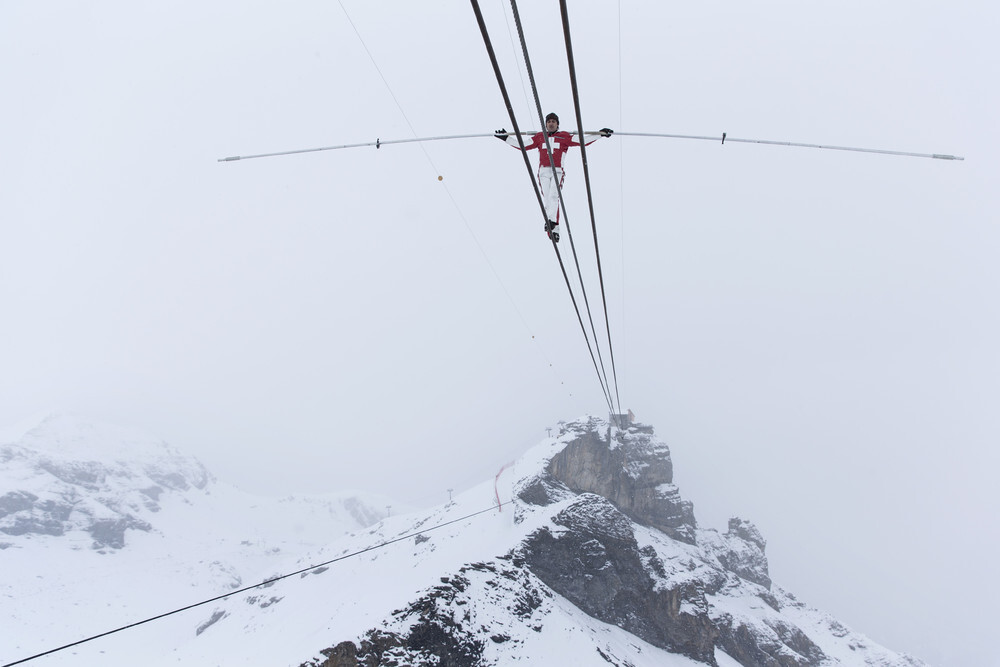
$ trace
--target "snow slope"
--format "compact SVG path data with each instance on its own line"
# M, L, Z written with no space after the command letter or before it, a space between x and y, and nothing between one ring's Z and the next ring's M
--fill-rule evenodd
M0 446L0 600L4 600L0 637L0 665L260 580L255 578L288 558L371 523L383 516L375 508L389 504L384 498L346 493L319 497L260 498L216 481L195 458L185 456L160 440L114 426L95 424L63 415L49 417L14 443ZM142 652L157 644L161 631L120 634L113 641ZM100 656L101 664L115 664L113 656Z

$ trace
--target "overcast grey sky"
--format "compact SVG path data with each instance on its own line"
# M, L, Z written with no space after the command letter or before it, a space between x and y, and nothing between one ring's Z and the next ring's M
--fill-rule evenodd
M53 409L141 427L200 457L218 476L260 493L317 492L353 487L387 492L413 504L431 504L490 475L545 435L546 425L607 409L518 154L491 138L341 151L230 163L220 157L414 136L483 133L510 126L470 5L459 3L53 1L0 3L0 429ZM997 9L988 2L802 2L572 3L570 10L585 128L757 138L965 155L957 162L735 144L613 137L588 149L622 402L670 444L680 491L694 502L701 526L721 529L735 513L756 522L767 537L774 581L882 643L940 665L995 665L988 639L998 616L997 442L1000 389L997 199ZM557 2L521 6L542 104L575 130ZM522 126L537 129L508 29L509 4L485 0L483 7ZM567 164L566 198L593 304L599 303L582 170L575 151ZM385 77L390 94L347 18L348 13Z

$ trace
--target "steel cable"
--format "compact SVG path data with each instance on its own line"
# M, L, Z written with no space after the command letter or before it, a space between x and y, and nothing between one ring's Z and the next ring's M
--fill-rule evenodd
M589 321L600 366L598 373L601 378L602 389L605 393L611 413L615 413L606 372L587 294L577 253L575 247L566 206L561 187L556 186L557 196L564 215L567 237L569 241ZM551 142L548 134L545 130L545 121L522 26L516 0L511 0L511 6L522 49L525 64L540 124L543 129L542 133L553 176L553 183L560 182L553 157ZM583 144L583 136L582 131L579 137L581 148Z
M548 220L538 183L534 176L503 76L486 26L478 0L471 0L471 4L481 31L485 46L489 57L521 152L543 219ZM557 245L553 238L552 245L556 255L591 357L606 401L612 414L614 411L609 392L602 377L590 340L562 258ZM520 33L520 22L514 7L515 20ZM534 92L534 82L529 68L528 72Z
M593 196L586 153L586 144L583 140L583 124L569 22L566 0L560 0L560 4L574 105L580 140L580 149L594 241L599 280L603 305L609 351L615 386L615 396L618 406L617 414L621 414L621 408L614 353L610 328L605 287L597 233Z

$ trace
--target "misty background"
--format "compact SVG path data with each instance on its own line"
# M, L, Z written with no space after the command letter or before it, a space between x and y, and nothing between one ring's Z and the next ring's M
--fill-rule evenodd
M52 410L141 428L200 458L219 477L261 495L357 489L384 492L411 506L432 505L492 475L563 420L608 412L519 154L490 137L219 163L218 158L331 145L511 129L471 6L461 3L239 2L7 1L0 8L0 431L8 440ZM888 2L880 3L573 3L570 16L585 128L767 139L963 155L957 162L766 146L614 136L587 148L621 401L671 446L677 483L703 527L722 529L733 514L754 521L765 535L774 581L877 641L939 665L995 665L989 637L998 615L997 437L1000 432L996 108L998 9L987 3ZM557 2L520 6L543 110L559 112L564 131L576 128ZM507 3L485 0L483 10L522 129L538 128ZM600 296L579 152L567 155L564 195L598 329Z

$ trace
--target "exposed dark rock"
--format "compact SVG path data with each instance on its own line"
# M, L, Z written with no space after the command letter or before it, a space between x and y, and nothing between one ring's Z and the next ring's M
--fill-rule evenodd
M719 630L719 646L742 665L757 667L805 667L823 664L826 660L826 656L819 647L795 626L774 621L752 626L742 622L736 622L730 615L724 615L717 623Z
M201 635L204 631L227 615L223 610L215 610L209 619L198 626L196 630L196 635Z
M92 547L98 549L105 547L120 549L125 546L125 530L130 529L136 529L146 531L152 530L150 525L127 514L124 518L116 519L100 519L93 522L88 530L94 540Z
M67 502L58 502L51 500L47 500L36 504L36 508L48 517L57 521L67 521L72 513L74 508L75 503Z
M327 659L319 663L304 663L302 667L356 667L361 664L357 656L358 648L352 641L345 641L331 648L322 650L321 653Z
M522 487L518 494L518 498L524 502L538 506L546 506L555 501L549 493L548 486L541 477L535 477L532 481Z
M543 599L552 597L552 593L540 586L538 580L523 568L524 562L509 554L494 561L472 563L461 568L458 573L440 578L441 584L433 587L405 608L392 612L392 619L383 623L383 627L370 629L359 642L340 642L320 652L326 659L304 663L303 667L339 667L349 665L447 665L455 667L470 667L481 664L487 641L495 644L520 643L512 635L508 626L476 626L469 608L477 604L487 607L496 603L506 604L507 610L534 630L541 631L541 624L531 620L543 603Z
M396 614L402 620L416 619L405 633L370 629L358 645L353 642L343 642L320 652L326 659L320 662L303 663L302 667L352 667L360 665L375 667L386 665L439 665L445 667L473 667L478 666L485 646L472 630L464 627L446 608L469 582L463 576L451 577L447 584L435 587L433 591L417 600L407 609Z
M697 585L657 586L643 562L629 519L604 498L589 493L555 517L554 523L567 529L557 536L549 529L538 530L525 541L523 556L529 569L548 586L593 617L631 632L653 645L714 665L714 646L717 633L707 612L708 608L704 593Z
M715 557L723 568L741 578L770 590L772 583L770 578L767 558L764 552L765 541L757 528L750 522L735 517L729 521L729 530L722 536L716 530L701 531L699 538L699 544ZM778 604L776 598L763 598L772 608Z
M808 660L808 664L817 665L825 661L826 657L822 650L800 629L793 624L777 620L770 620L766 623L775 633L778 639L786 646Z
M763 601L770 607L777 612L781 612L782 606L778 599L775 596L768 592L758 592L758 597Z
M411 628L406 643L411 652L438 657L437 664L444 666L463 667L473 667L478 665L484 648L482 642L469 633L460 634L449 631L450 623L439 617L437 618L423 618Z
M187 490L191 486L185 476L179 472L173 471L168 472L159 470L155 468L150 468L146 470L147 475L160 486L178 490Z
M24 491L12 491L0 497L0 518L18 512L31 509L36 501L38 500L38 496Z
M265 598L264 596L251 596L245 599L247 604L258 606L262 609L269 607L281 601L284 597L279 597L273 596Z
M39 462L38 467L64 482L95 490L106 478L106 470L100 463L89 461L74 461L58 463L54 461L44 459Z
M575 493L593 493L608 499L626 515L640 524L656 528L683 542L694 544L696 523L691 502L682 499L672 483L672 462L667 447L635 426L624 432L619 431L613 447L595 425L582 433L551 459L546 472Z
M17 516L11 525L0 528L0 532L15 536L27 534L35 534L59 536L64 534L63 522L49 518L41 518L33 516Z
M754 524L738 517L732 517L728 523L728 534L732 535L757 546L763 552L766 546L766 541Z
M662 561L651 546L642 547L638 552L647 570L652 571L657 577L666 577L666 573L664 565Z
M542 473L522 483L517 492L518 499L527 504L537 506L546 506L572 497L576 495L561 482L553 477L548 471Z
M716 556L723 567L740 577L770 590L772 583L769 574L768 563L764 550L766 543L757 528L750 521L734 518L729 520L729 530L724 537L726 548L716 552Z

